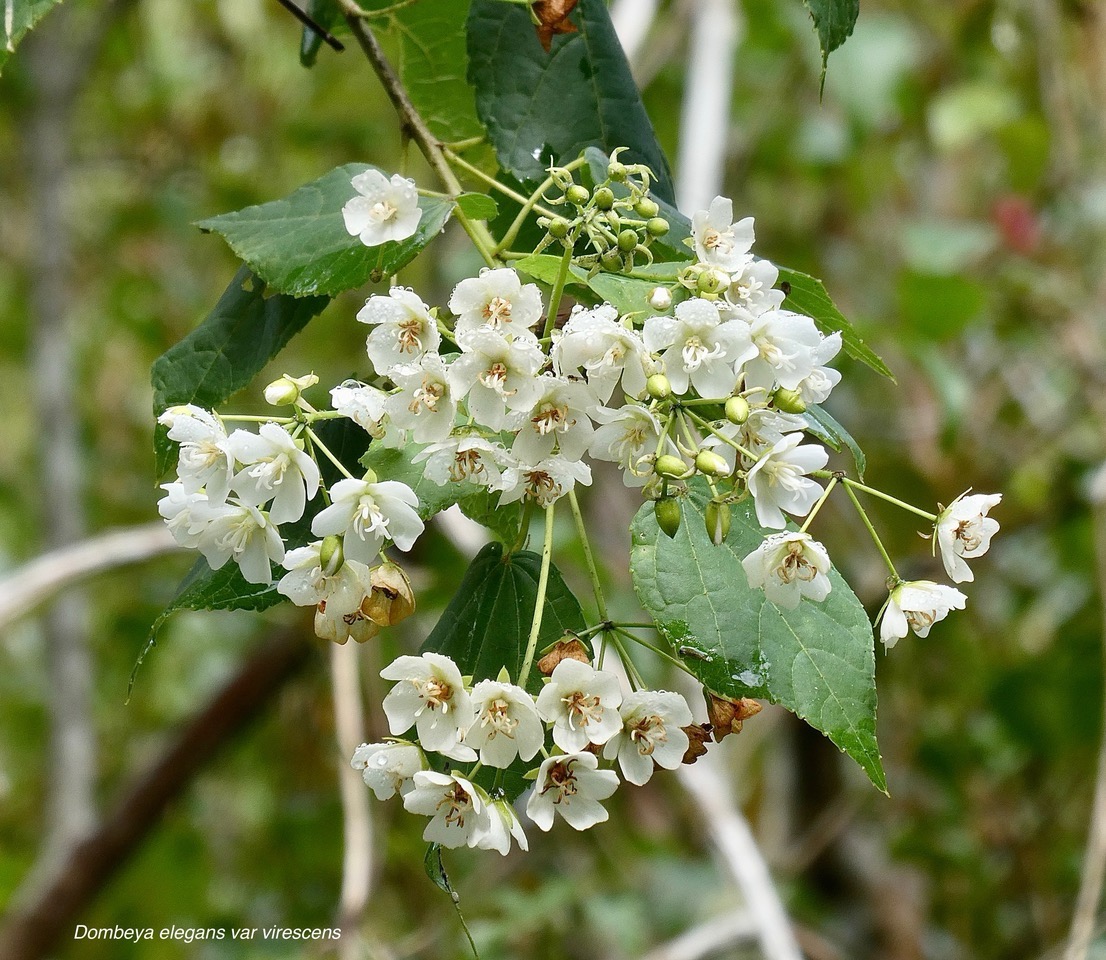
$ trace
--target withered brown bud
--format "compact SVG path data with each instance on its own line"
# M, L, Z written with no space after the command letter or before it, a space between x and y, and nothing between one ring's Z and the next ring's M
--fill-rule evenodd
M707 751L707 744L710 740L712 727L708 724L695 724L681 728L687 735L689 739L689 745L682 759L682 764L693 764L701 756L705 755Z
M415 601L409 580L402 569L389 561L370 570L371 591L361 605L361 612L371 621L381 626L391 626L409 617L415 611Z
M708 715L714 730L714 740L719 742L731 733L740 733L744 721L762 711L762 704L754 699L748 698L729 699L720 697L712 693L708 693Z
M558 641L550 652L540 659L537 664L539 671L546 676L551 675L558 664L564 659L572 659L591 664L591 657L589 651L582 641L574 637L571 639Z

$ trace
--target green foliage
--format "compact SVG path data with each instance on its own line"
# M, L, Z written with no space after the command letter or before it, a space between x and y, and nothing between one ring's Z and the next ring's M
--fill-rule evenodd
M363 466L374 471L380 480L392 480L407 484L419 498L418 514L425 521L463 499L480 491L481 487L468 481L440 485L425 477L422 463L412 463L413 458L423 449L422 445L411 443L401 449L385 447L381 444L372 444L361 460Z
M0 72L18 44L29 30L33 28L38 22L59 0L7 0L0 16L4 16L2 23L5 38L0 44ZM11 19L9 29L6 15L9 10Z
M267 291L264 282L247 267L243 265L202 324L167 351L154 363L152 371L154 414L159 415L169 406L191 403L207 408L220 404L246 385L329 301L324 297L295 298ZM155 434L156 473L161 477L170 466L173 446L160 426Z
M618 146L629 147L624 160L649 164L657 176L656 194L671 202L674 195L670 171L632 77L603 0L580 0L573 17L579 32L555 37L549 54L542 49L526 7L489 0L473 0L468 21L468 79L475 90L477 112L486 127L502 167L526 182L542 181L551 162L565 163L575 159L586 146L597 146L609 153Z
M478 492L458 501L459 506L464 515L488 528L502 543L509 546L514 544L520 536L525 510L520 500L501 506L499 504L500 492L481 488Z
M259 611L269 608L287 599L277 592L275 584L251 584L244 579L237 564L230 560L218 570L212 570L205 558L200 557L179 585L176 594L151 627L151 637L155 637L168 618L178 610L248 610Z
M851 34L855 25L859 12L859 0L803 0L809 11L819 38L822 55L822 84L824 82L829 54L842 45Z
M804 413L808 431L836 451L848 449L853 460L858 476L862 481L866 467L866 457L859 445L848 430L819 405L811 405Z
M471 675L475 681L496 677L505 665L513 682L518 682L537 601L537 590L542 558L540 554L527 551L505 554L503 545L494 542L486 545L473 560L454 597L421 648L423 652L437 652L451 657L458 665L463 675ZM587 626L580 605L555 566L551 566L538 645L538 650L556 641L567 631L583 631ZM534 670L526 687L535 694L541 687L541 676Z
M432 197L420 198L421 219L414 236L368 248L346 230L341 211L346 202L356 195L349 182L354 176L370 168L367 164L347 164L300 188L285 198L197 222L201 230L219 233L239 257L252 267L274 290L297 297L320 295L333 296L371 281L379 283L412 261L441 231L452 212L449 200Z
M305 13L320 26L333 34L336 28L344 23L339 7L333 0L307 0L304 9ZM324 42L322 35L306 26L302 30L300 49L300 62L305 67L313 67L316 61L318 53Z
M499 209L497 202L491 197L485 194L469 192L462 194L456 198L456 205L469 219L480 220L492 220L498 215Z
M694 480L687 495L680 498L682 521L675 537L660 535L650 502L641 506L632 525L631 571L636 592L660 631L678 653L682 646L697 651L683 661L709 690L724 696L765 698L780 703L826 735L861 766L878 789L886 791L886 783L875 735L876 696L872 629L863 607L838 573L831 570L832 593L820 604L804 600L795 611L779 609L761 591L750 588L740 561L759 546L765 533L756 522L750 500L732 506L732 529L722 545L715 546L707 535L704 516L709 493L703 483Z

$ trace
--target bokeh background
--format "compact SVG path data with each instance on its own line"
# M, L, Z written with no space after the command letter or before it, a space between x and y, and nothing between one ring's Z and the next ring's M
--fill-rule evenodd
M755 216L759 254L816 275L898 377L897 387L851 361L829 406L869 453L869 480L929 508L966 490L1003 491L1002 532L969 588L969 609L878 658L879 732L892 796L881 796L825 739L771 707L725 744L728 790L744 809L809 957L950 960L1061 957L1086 849L1103 704L1102 659L1106 524L1095 479L1106 452L1106 11L1092 0L865 0L855 35L832 57L822 99L817 44L804 8L793 0L742 0L723 184L742 214ZM207 314L237 267L228 248L190 226L196 219L280 197L342 163L364 160L422 177L422 160L405 148L380 86L354 49L300 67L297 24L274 3L257 0L66 1L10 60L0 86L0 577L63 543L156 520L149 365ZM114 570L0 624L0 902L11 914L33 897L73 840L111 811L251 655L278 636L310 634L298 613L179 613L164 626L127 699L128 679L153 623L193 558L173 551ZM79 916L88 926L333 926L344 845L328 650L313 644L259 700L253 723L230 707L225 747L185 782ZM610 823L584 834L531 832L530 855L454 852L446 864L484 958L640 958L698 924L734 909L741 896L710 850L700 812L673 777L658 776L645 788L621 791ZM360 923L357 956L455 958L467 950L451 901L424 876L421 824L393 802L373 803L373 892ZM661 141L674 161L697 133L679 127L696 22L713 4L661 2L632 62ZM466 560L449 538L434 532L410 556L420 613L360 653L370 738L382 735L380 665L417 644L460 579ZM364 368L356 295L338 298L273 365L273 374L315 371L327 385ZM74 943L67 936L51 956L132 960L316 956L304 945ZM626 527L636 501L608 483L588 498L617 608L633 616ZM884 595L882 566L845 506L832 504L818 521L837 562L874 615ZM476 263L461 234L447 233L403 278L435 303ZM909 515L876 505L874 515L908 578L939 571ZM756 943L720 938L703 957L760 957ZM559 565L587 597L568 526ZM257 407L264 375L237 406Z

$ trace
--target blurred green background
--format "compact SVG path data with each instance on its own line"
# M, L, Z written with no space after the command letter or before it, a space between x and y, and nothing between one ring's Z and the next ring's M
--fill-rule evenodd
M845 379L828 406L869 452L868 480L929 508L966 490L1003 491L1002 532L968 588L968 611L878 657L879 731L892 797L878 795L830 744L775 707L749 722L731 753L734 785L812 958L953 959L1058 956L1070 922L1087 832L1102 707L1103 556L1096 559L1091 479L1106 455L1106 17L1099 4L1077 0L951 0L937 4L865 0L854 38L832 56L821 102L817 42L798 2L745 0L745 34L736 59L726 187L741 215L756 216L758 254L816 275L898 377L897 387L844 359ZM200 218L279 197L341 163L366 160L431 181L414 150L405 152L388 104L358 51L323 51L311 72L298 65L299 28L275 3L250 0L102 4L70 0L27 40L0 78L0 451L0 573L34 559L58 532L49 438L72 428L85 533L156 520L149 365L209 311L237 267L228 248L189 225ZM332 926L342 867L342 823L326 649L320 646L251 725L172 804L162 822L80 918L90 926ZM735 901L675 777L658 776L645 788L620 791L610 823L584 834L530 831L530 855L454 852L446 861L483 957L635 958ZM128 677L154 620L192 560L176 553L95 578L79 605L90 652L97 806L106 811L182 722L205 704L255 644L288 624L303 629L297 613L180 613L165 626L126 703ZM12 898L41 851L50 791L66 784L47 747L57 689L47 660L58 622L34 612L0 633L0 905ZM378 871L364 923L364 956L452 958L466 950L450 900L423 876L421 824L392 801L374 805ZM438 533L411 553L420 614L362 651L372 737L382 736L380 665L419 642L462 575L464 560ZM675 158L691 3L665 2L635 66L662 143ZM363 329L352 321L360 300L343 296L275 362L272 373L316 371L327 385L363 369ZM69 943L58 957L151 960L304 956L302 945ZM884 572L852 514L831 502L821 537L873 615L882 601ZM636 609L625 568L633 497L609 485L588 497L619 608ZM452 230L403 277L433 303L478 262ZM874 508L904 577L937 576L939 568L907 514ZM59 200L67 258L52 267L43 246L45 197ZM59 411L40 404L44 359L66 354ZM58 73L88 45L95 53L58 97ZM46 274L65 277L63 301L42 300ZM570 544L559 561L571 583L584 584ZM757 957L755 947L726 947L711 957ZM237 406L257 405L264 375Z

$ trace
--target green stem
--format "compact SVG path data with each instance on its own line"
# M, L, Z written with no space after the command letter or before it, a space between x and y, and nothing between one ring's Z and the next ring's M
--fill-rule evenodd
M508 551L509 555L515 553L522 549L529 534L529 530L534 507L534 501L527 500L523 509L523 515L520 522L520 528L518 536Z
M270 422L282 424L286 424L295 422L295 418L289 417L276 417L244 415L229 415L215 414L220 421L229 422L250 422L263 423Z
M568 495L578 535L580 539L585 561L590 578L600 618L607 625L608 617L606 604L583 516L574 489Z
M445 148L444 152L447 159L455 166L462 169L488 186L522 205L530 202L528 198L500 182L495 178L460 156L450 148ZM533 203L532 209L548 217L556 217L557 213L537 203ZM504 251L497 251L497 255L503 256ZM531 254L522 254L519 256L528 256Z
M549 338L555 326L557 315L571 264L574 236L565 240L565 248L551 292L549 306L543 333L543 338Z
M622 636L650 650L658 656L689 675L695 676L690 670L682 661L656 646L632 634L625 630L615 627L614 629Z
M520 672L518 685L525 689L533 663L542 622L549 576L553 539L553 524L555 501L545 508L545 534L535 607L530 634L528 640L526 652Z
M844 489L851 500L890 572L893 579L897 582L901 580L889 555L878 535L870 519L849 485L847 483Z
M804 521L799 530L800 533L805 533L813 521L835 486L839 478L836 475L831 478L829 483L821 496L817 501Z
M937 518L936 514L930 513L896 498L879 490L847 477L842 477L843 482L850 487L855 488L890 503L927 520L934 523Z
M754 460L758 459L758 456L745 448L734 440L712 425L706 420L690 410L685 410L686 415L692 419L699 427L706 430L724 442L743 455Z
M337 468L344 476L350 479L355 479L346 467L328 448L318 437L316 433L307 426L306 431L312 442Z
M622 642L614 631L608 631L604 636L608 636L627 674L632 690L636 691L648 687Z
M556 182L552 175L545 179L527 200L495 250L497 255L502 251L509 248L513 243L526 220L537 204L543 197L545 192L553 187ZM572 171L586 164L586 159L581 157L562 168L567 171Z

